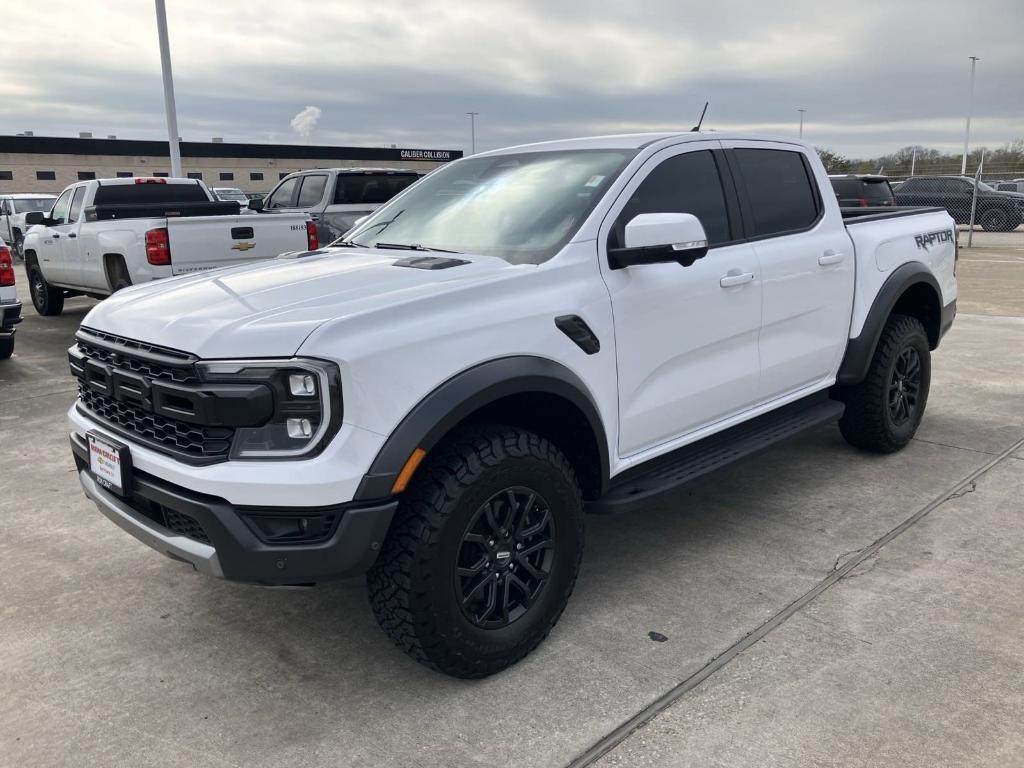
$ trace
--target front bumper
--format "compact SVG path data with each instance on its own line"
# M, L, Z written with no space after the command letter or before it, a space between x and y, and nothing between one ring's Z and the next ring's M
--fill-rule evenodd
M374 563L398 503L394 499L374 504L343 504L330 507L243 507L172 484L137 469L133 470L130 492L122 499L96 484L88 470L88 447L80 435L71 434L71 445L83 490L106 517L144 543L171 558L191 564L196 570L218 578L267 585L299 585L363 573ZM266 544L242 517L248 514L267 514L296 517L331 514L337 519L328 539L307 544Z
M0 304L0 337L13 335L16 329L15 326L19 324L22 320L22 304L19 302Z

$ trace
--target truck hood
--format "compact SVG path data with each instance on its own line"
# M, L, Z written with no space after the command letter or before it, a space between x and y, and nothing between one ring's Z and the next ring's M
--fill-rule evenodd
M470 263L434 270L396 266L396 260L432 255L430 253L329 248L310 253L158 281L125 289L98 304L84 319L81 325L117 335L192 353L204 358L291 356L321 323L378 310L395 304L441 294L475 283L486 282L523 268L494 257L457 255Z

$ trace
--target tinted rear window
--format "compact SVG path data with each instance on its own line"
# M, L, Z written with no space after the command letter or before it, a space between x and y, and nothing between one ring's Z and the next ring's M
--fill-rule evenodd
M834 178L830 180L835 192L843 198L851 198L858 197L860 193L860 180L853 178Z
M209 200L204 190L197 184L133 184L99 185L93 203L97 205L110 204L138 204L161 203L204 202Z
M396 174L388 175L381 174L377 175L338 175L334 200L334 204L381 204L389 200L417 180L419 176L415 174Z
M743 184L748 197L754 220L754 235L764 236L800 230L810 226L818 217L817 198L800 153L791 151L767 149L741 149L734 150Z
M870 205L889 204L894 200L891 191L887 182L883 180L865 180L863 186L863 192L864 196Z

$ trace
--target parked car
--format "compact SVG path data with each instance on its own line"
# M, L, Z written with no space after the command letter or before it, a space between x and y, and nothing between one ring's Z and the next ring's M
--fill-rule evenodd
M57 197L53 195L25 193L0 196L0 236L13 250L15 257L23 259L23 237L28 228L24 220L25 214L35 211L48 211Z
M843 175L830 175L829 179L841 207L887 207L895 205L893 192L886 176L863 174L845 174Z
M14 351L16 326L22 321L22 303L17 299L16 284L16 278L11 250L2 238L0 241L0 360L11 358Z
M250 198L240 189L236 188L228 188L216 187L210 189L215 199L226 202L231 201L238 202L240 207L240 213L249 214L254 212L248 206Z
M298 172L283 178L262 202L250 201L250 208L263 213L302 212L310 215L319 228L322 242L329 243L346 233L360 219L366 216L423 176L416 171L381 168L334 168Z
M894 195L898 206L932 206L945 208L958 224L969 224L971 220L972 203L975 182L973 178L961 176L915 176L905 181ZM979 182L974 221L988 231L1011 231L1020 225L1024 217L1024 194L997 191L984 182Z
M96 180L77 183L65 188L48 213L27 213L26 222L32 225L25 237L25 259L33 304L41 315L60 315L65 297L80 294L103 297L127 286L238 263L272 258L286 251L311 250L318 246L316 228L307 215L297 213L276 219L240 215L238 202L215 201L201 180L139 177Z
M451 675L480 678L509 666L533 650L555 625L574 587L583 549L584 513L634 510L725 464L812 427L835 421L851 445L885 454L907 446L922 419L928 397L932 353L954 320L957 293L955 224L944 211L840 209L812 144L722 132L615 136L552 142L478 154L441 167L377 211L337 244L317 252L138 288L99 304L85 317L69 356L80 396L69 412L72 449L84 491L111 520L153 548L210 576L269 585L309 584L366 571L372 609L385 632L414 659Z

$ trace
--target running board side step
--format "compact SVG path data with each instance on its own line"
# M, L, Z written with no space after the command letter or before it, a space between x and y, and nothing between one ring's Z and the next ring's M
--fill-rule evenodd
M783 441L804 431L839 419L846 408L843 403L828 399L827 392L821 392L782 407L703 439L626 471L620 476L612 479L608 492L602 498L587 503L586 512L606 514L628 511L645 504L661 494L670 492L700 477Z

